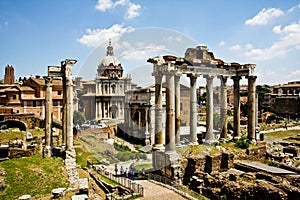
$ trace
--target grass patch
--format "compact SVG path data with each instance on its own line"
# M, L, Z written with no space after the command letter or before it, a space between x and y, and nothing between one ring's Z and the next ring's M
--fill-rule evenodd
M117 186L120 184L116 182L112 180L111 180L108 178L100 174L99 173L99 178L106 183L111 185L113 186Z
M298 136L296 135L300 134L300 131L298 130L288 130L284 131L277 131L268 133L264 133L265 138L271 137L274 138L286 138L294 136Z
M20 131L13 131L10 129L9 128L8 132L1 132L0 135L0 142L3 144L7 144L10 140L11 142L17 138L18 139L23 139L24 135L24 133Z
M213 146L199 145L190 145L192 146L188 146L182 147L177 149L177 152L185 157L203 156L208 155L213 155L221 152Z
M181 192L182 191L197 199L202 200L207 200L209 199L189 189L185 186L181 186L178 188Z
M152 164L148 163L150 164L144 164L136 165L132 168L136 171L142 171L142 169L147 170L152 169L153 168Z
M89 152L83 147L75 147L76 155L76 163L82 167L88 167L88 165L87 161L89 160L89 162L94 163L99 163L99 161Z
M42 155L38 154L30 157L14 159L8 160L0 163L1 167L5 168L6 174L6 180L7 186L4 191L0 191L0 195L2 200L7 200L16 199L21 196L25 194L29 194L32 196L37 196L46 194L51 193L52 189L60 187L68 187L68 180L67 176L64 172L64 166L62 160L59 158L44 158L43 160Z

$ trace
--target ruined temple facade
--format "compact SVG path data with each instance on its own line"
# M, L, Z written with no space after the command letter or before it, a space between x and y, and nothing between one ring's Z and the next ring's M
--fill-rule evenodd
M107 49L106 56L103 57L100 62L97 69L97 75L95 80L83 84L85 94L83 95L84 101L84 111L85 115L88 120L117 119L124 119L124 109L125 91L130 90L132 86L130 77L123 77L123 67L120 62L118 58L114 56L113 47L110 41Z
M157 169L158 173L169 178L175 184L180 184L182 175L180 167L180 157L176 151L176 146L180 144L180 101L176 97L180 96L180 77L186 75L190 80L190 120L189 118L190 130L189 141L190 145L198 145L197 128L198 115L197 106L197 91L196 84L198 79L202 78L206 80L206 126L205 137L203 143L207 145L211 145L217 142L217 138L213 129L214 125L214 96L213 92L214 84L214 79L220 78L220 140L227 140L227 81L229 78L233 79L233 94L234 92L233 113L234 131L233 136L235 140L241 138L240 121L241 104L240 97L240 81L244 76L248 81L248 122L247 126L248 130L247 139L251 142L255 143L257 138L255 133L257 125L256 83L256 77L254 73L255 64L227 63L220 59L215 58L214 54L208 51L207 46L196 46L198 47L186 49L185 57L177 57L168 55L149 58L147 61L153 64L153 72L152 74L155 78L155 124L154 131L155 135L153 149L153 157L152 162L154 169ZM163 127L163 110L162 81L165 76L166 83L165 108L166 111L165 118L165 127Z

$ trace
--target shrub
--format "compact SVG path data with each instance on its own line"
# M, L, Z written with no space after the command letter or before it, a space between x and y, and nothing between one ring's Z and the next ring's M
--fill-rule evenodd
M264 134L262 133L261 132L259 136L261 141L264 141Z
M126 151L131 152L130 148L129 147L125 145L119 144L115 142L114 144L114 148L118 151Z
M242 149L247 149L249 147L249 143L244 139L239 139L235 141L235 146Z

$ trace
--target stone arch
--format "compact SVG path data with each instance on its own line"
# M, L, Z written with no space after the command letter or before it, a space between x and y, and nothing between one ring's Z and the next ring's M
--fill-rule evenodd
M15 120L7 120L2 124L4 124L8 127L6 128L19 128L21 132L22 131L26 131L27 127L27 126L24 122Z

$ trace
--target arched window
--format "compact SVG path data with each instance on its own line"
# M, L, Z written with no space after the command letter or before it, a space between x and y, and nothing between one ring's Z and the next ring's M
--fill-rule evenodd
M117 85L114 85L110 86L112 87L112 93L115 94L116 86Z
M108 87L109 86L105 85L105 91L106 95L108 92Z

